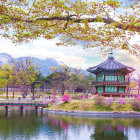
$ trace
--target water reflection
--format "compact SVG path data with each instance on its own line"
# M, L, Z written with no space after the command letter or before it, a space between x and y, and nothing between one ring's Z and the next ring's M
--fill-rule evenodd
M80 117L66 116L50 114L46 114L36 113L33 111L26 112L20 113L16 111L12 111L6 114L5 113L4 111L0 111L0 139L11 140L25 140L23 139L29 140L27 139L32 140L36 139L41 140L95 140L139 140L140 138L140 119L138 118L133 119L131 118L117 118L119 119L113 118L84 118Z

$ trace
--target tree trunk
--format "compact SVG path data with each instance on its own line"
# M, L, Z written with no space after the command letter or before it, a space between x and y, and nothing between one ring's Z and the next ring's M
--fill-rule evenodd
M9 98L8 95L8 85L6 88L6 98L8 99Z
M90 93L92 86L92 84L89 88L87 93L86 96Z
M15 95L14 89L13 87L13 97L12 97L14 100L14 93Z
M44 92L44 87L43 86L41 87L43 94Z
M35 94L34 96L35 91L34 90L34 86L32 86L32 92L33 96L32 99L35 100Z
M62 95L64 95L65 90L65 86L63 82L62 87L62 93L61 91Z

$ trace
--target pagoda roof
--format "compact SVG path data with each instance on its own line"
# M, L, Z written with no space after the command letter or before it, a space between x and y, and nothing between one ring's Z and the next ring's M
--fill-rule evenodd
M125 70L126 73L130 73L136 70L132 67L127 66L122 64L115 60L114 61L114 57L113 56L109 56L108 58L109 59L104 62L98 65L93 67L89 67L87 70L88 72L95 73L95 74L99 72L100 71L118 71Z

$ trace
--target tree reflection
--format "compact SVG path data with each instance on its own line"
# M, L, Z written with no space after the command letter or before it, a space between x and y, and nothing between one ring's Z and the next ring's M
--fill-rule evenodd
M87 140L93 139L94 140L130 140L132 139L128 139L128 134L130 138L131 137L135 136L136 138L140 136L139 132L140 128L140 120L138 119L127 119L129 118L121 119L117 118L113 119L114 118L106 119L100 118L102 119L96 118L92 118L68 116L49 114L36 114L35 112L23 113L24 114L14 112L6 115L5 114L0 112L0 139L33 139L40 138L39 135L40 134L48 140L51 139L64 140L70 139L75 140L79 139L80 140L86 139ZM132 132L130 135L130 128L134 130Z

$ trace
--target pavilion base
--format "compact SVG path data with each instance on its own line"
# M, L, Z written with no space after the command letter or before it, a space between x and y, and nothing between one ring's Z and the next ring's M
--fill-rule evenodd
M100 95L106 97L125 97L129 94L123 93L115 93L117 94L113 93L97 93L97 95Z

